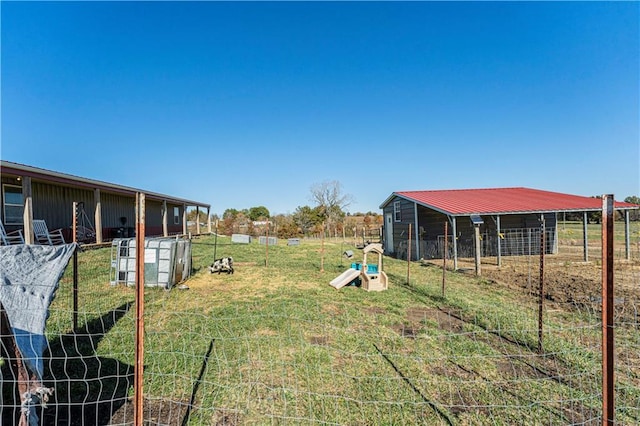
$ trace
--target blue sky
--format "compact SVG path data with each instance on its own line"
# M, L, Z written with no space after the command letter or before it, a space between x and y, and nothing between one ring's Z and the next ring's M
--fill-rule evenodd
M631 2L161 2L1 2L1 159L210 203L214 213L263 205L275 213L293 213L298 206L311 205L310 188L319 182L337 180L354 200L348 211L374 211L393 191L524 186L588 196L614 192L617 199L640 194L640 2Z

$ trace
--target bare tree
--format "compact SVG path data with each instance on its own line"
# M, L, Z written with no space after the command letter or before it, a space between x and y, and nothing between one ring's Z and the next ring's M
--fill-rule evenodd
M328 223L337 223L345 214L344 210L350 205L353 200L353 196L349 194L343 194L342 187L340 181L334 180L332 181L325 181L312 185L311 190L311 199L320 209L321 214Z
M345 215L344 210L352 201L352 195L342 194L342 189L340 181L326 181L312 185L311 190L311 200L317 204L317 207L322 218L322 236L321 261L320 272L324 272L324 241L326 226L336 223Z

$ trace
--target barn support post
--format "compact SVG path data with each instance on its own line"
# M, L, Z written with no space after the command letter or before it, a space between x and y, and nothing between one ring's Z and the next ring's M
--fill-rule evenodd
M553 249L552 254L558 254L559 250L559 232L557 224L557 212L555 215L555 219L554 234Z
M198 235L201 233L199 216L200 210L199 211L199 206L196 206L196 234Z
M145 193L136 193L136 254L135 285L136 291L135 295L136 315L135 346L134 407L134 425L139 426L143 425L143 381L144 359L144 260L145 228Z
M458 260L457 239L457 221L455 216L451 217L450 218L450 219L452 223L452 239L453 245L454 263L453 267L454 271L458 270Z
M496 228L497 236L496 234L497 240L496 238L497 244L497 266L501 268L501 241L502 237L501 234L501 230L500 215L496 216Z
M602 278L602 383L602 396L603 404L602 425L615 425L614 384L614 287L614 254L613 250L614 242L614 198L612 194L607 194L602 197Z
M31 182L31 178L27 176L22 176L22 189L24 205L23 216L23 225L25 244L34 244L33 219L33 204Z
M588 221L588 214L585 210L585 212L583 212L583 247L584 261L587 262L588 260L588 233L587 229Z
M188 235L187 224L187 205L185 204L183 204L182 221L183 235Z
M162 221L163 235L164 237L168 237L168 216L167 201L163 199L162 204Z
M630 239L630 215L629 210L624 210L625 226L625 257L627 261L631 260Z
M480 231L480 227L478 224L474 224L474 243L475 251L474 249L475 265L475 276L481 276L481 246Z
M416 251L415 249L416 260L420 260L420 249L419 244L420 246L419 228L418 211L418 207L417 203L414 203L414 211L415 225L414 227L415 237Z
M210 207L207 207L207 225L208 229L207 230L210 235L212 231L212 227L210 213Z
M103 241L102 226L101 197L100 189L96 188L94 191L94 199L95 211L94 216L96 239L96 243L100 245Z

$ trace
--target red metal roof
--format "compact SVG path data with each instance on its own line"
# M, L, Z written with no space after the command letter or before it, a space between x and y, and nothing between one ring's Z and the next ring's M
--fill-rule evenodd
M534 213L572 211L596 211L602 209L602 199L580 196L520 187L513 188L499 188L448 190L407 191L395 192L383 205L387 204L393 196L401 197L449 215L496 214L536 212ZM638 205L615 201L614 209L638 209Z

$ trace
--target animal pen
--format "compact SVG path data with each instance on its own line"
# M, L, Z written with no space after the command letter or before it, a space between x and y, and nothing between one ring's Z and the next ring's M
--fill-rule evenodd
M576 424L604 423L637 424L640 420L639 298L640 252L632 250L629 261L617 236L610 242L607 221L598 240L589 244L591 261L585 263L579 250L572 259L562 255L564 246L581 248L583 243L561 228L557 230L559 254L545 253L545 292L543 310L539 311L540 254L504 256L502 265L483 263L482 277L466 272L472 260L461 259L458 272L446 267L447 294L441 295L442 259L421 262L383 257L389 288L382 292L368 292L346 286L338 292L325 283L341 271L344 249L352 250L354 263L364 259L364 253L347 242L324 241L326 273L319 272L320 241L302 239L294 246L283 240L269 246L269 262L264 262L265 246L256 241L241 245L224 236L200 236L191 240L192 269L188 290L139 285L147 274L144 252L137 252L134 285L112 285L113 246L78 251L76 294L73 287L74 276L72 263L59 281L46 324L47 349L43 353L42 386L53 389L46 407L36 407L42 424L141 425L190 424L194 425L287 423L304 424ZM2 416L20 416L21 402L14 390L20 378L11 374L12 359L3 354ZM210 275L206 267L211 261L215 237L219 256L233 256L236 274ZM135 244L144 245L144 203L141 208ZM539 345L539 313L543 313L542 349ZM640 239L639 228L633 228L633 247Z

